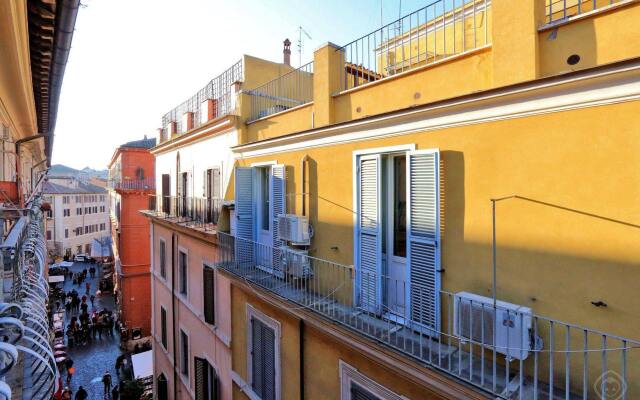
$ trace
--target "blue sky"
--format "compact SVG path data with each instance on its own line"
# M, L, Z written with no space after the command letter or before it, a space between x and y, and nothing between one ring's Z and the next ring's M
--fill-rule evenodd
M61 96L54 143L53 162L75 167L105 168L118 144L148 135L155 136L163 114L186 99L245 54L277 61L282 60L282 41L288 37L292 42L292 64L298 65L297 47L298 26L302 26L313 39L304 38L302 63L311 61L313 50L328 41L343 45L381 26L380 8L382 3L384 24L397 19L400 11L405 15L428 4L432 0L328 0L324 1L192 0L81 0L85 6L80 9Z

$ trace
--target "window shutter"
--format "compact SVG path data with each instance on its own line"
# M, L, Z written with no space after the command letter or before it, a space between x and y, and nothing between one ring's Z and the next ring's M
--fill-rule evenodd
M357 270L358 276L358 300L361 307L368 311L379 313L381 285L382 256L381 252L382 244L381 209L380 201L381 185L381 159L379 154L370 156L363 156L358 159L357 170L358 196L358 248Z
M211 373L212 379L210 383L211 388L210 390L211 394L211 398L212 400L216 400L218 399L219 387L219 379L217 375L217 373L213 367Z
M365 389L353 382L352 381L350 389L350 400L381 400L376 396L372 394Z
M215 291L215 287L214 270L208 267L203 267L203 282L204 286L203 290L204 296L204 314L205 322L211 324L215 324L215 299L214 295Z
M439 186L439 152L435 150L409 151L407 164L408 190L407 252L410 287L409 293L410 315L412 321L434 332L440 332L440 298L439 294L440 286L440 244L439 231L440 227Z
M252 354L252 373L251 382L252 388L257 395L263 398L264 388L263 361L262 357L263 355L262 346L263 348L262 339L262 323L258 320L252 317L251 321L252 337L251 350Z
M209 392L207 375L208 373L208 363L205 359L196 357L194 358L195 370L195 400L208 400L208 392Z
M282 260L280 247L285 245L285 241L280 239L278 228L278 216L286 213L286 196L285 165L274 165L271 169L272 172L270 181L271 187L270 194L271 198L270 200L272 224L272 234L273 262L272 260L274 274L279 277L284 277L284 270Z
M263 386L264 387L262 400L275 400L276 396L276 392L275 377L276 373L275 368L275 331L264 324L262 324L262 328L263 370L263 377L264 381Z
M253 248L254 232L253 193L253 169L249 167L237 167L235 171L235 208L236 220L236 235L240 240L237 241L235 249L236 253L236 261L239 267L246 266L251 266L254 262L254 252Z
M211 176L212 196L214 199L218 199L222 198L221 191L221 184L220 180L221 176L220 172L220 168L216 167L212 169Z

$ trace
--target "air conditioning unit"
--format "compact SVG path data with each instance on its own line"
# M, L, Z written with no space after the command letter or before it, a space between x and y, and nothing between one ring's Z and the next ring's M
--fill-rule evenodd
M307 217L290 214L282 214L278 216L278 234L280 239L300 245L308 245L310 241L309 225Z
M532 346L531 334L532 322L532 310L526 307L497 300L494 310L493 299L466 292L459 292L454 295L454 334L462 339L482 344L490 348L496 347L496 352L503 354L508 358L522 360L526 359Z
M306 250L295 249L284 245L281 249L282 258L285 274L298 278L308 278L312 276L311 263Z

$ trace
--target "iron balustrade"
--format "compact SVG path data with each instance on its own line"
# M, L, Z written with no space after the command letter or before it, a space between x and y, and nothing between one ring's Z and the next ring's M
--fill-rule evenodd
M277 248L218 232L218 243L215 256L216 266L233 274L255 288L261 288L291 302L291 310L306 309L398 351L405 355L502 399L573 399L610 398L605 392L614 383L625 389L618 393L620 399L640 399L640 342L593 329L498 305L473 300L445 291L439 291L439 330L428 329L421 323L431 317L417 314L408 303L429 303L434 297L433 291L392 277L358 272L352 267L301 254L286 248ZM383 293L382 301L370 298L365 292L358 293L356 282L380 282ZM531 326L514 336L509 334L500 342L495 333L503 326Z
M341 76L340 91L348 90L362 85L391 77L395 75L443 60L487 45L491 43L491 33L489 29L489 20L491 9L491 0L437 0L416 11L402 17L345 45L336 51L341 51L344 59L340 72Z
M204 229L213 229L217 223L219 218L223 199L202 197L174 196L165 196L151 195L149 198L149 211L155 216L160 218L171 219L179 223L184 223L185 225Z
M313 101L313 62L308 63L254 89L248 91L247 93L250 97L251 111L249 122L289 109L309 103Z
M561 22L570 18L620 3L627 2L629 0L545 0L545 6L547 23Z
M164 115L162 119L162 133L160 143L171 139L170 124L175 122L176 126L175 133L178 135L185 132L182 119L184 114L188 112L192 113L192 129L197 128L209 120L209 118L203 118L202 113L202 104L207 100L213 100L213 115L210 119L214 119L220 116L233 113L232 100L232 83L243 80L243 62L240 60L221 74L212 80L203 88L194 95Z
M137 179L113 179L108 181L108 187L112 189L121 190L155 190L156 181L154 177L147 177L149 178Z

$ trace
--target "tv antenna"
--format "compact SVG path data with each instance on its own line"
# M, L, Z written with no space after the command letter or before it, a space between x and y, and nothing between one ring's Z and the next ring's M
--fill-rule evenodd
M297 44L299 56L299 66L302 66L301 62L302 58L303 42L303 33L308 39L312 39L312 38L309 33L302 28L302 26L299 26L298 29L299 33L298 44Z

